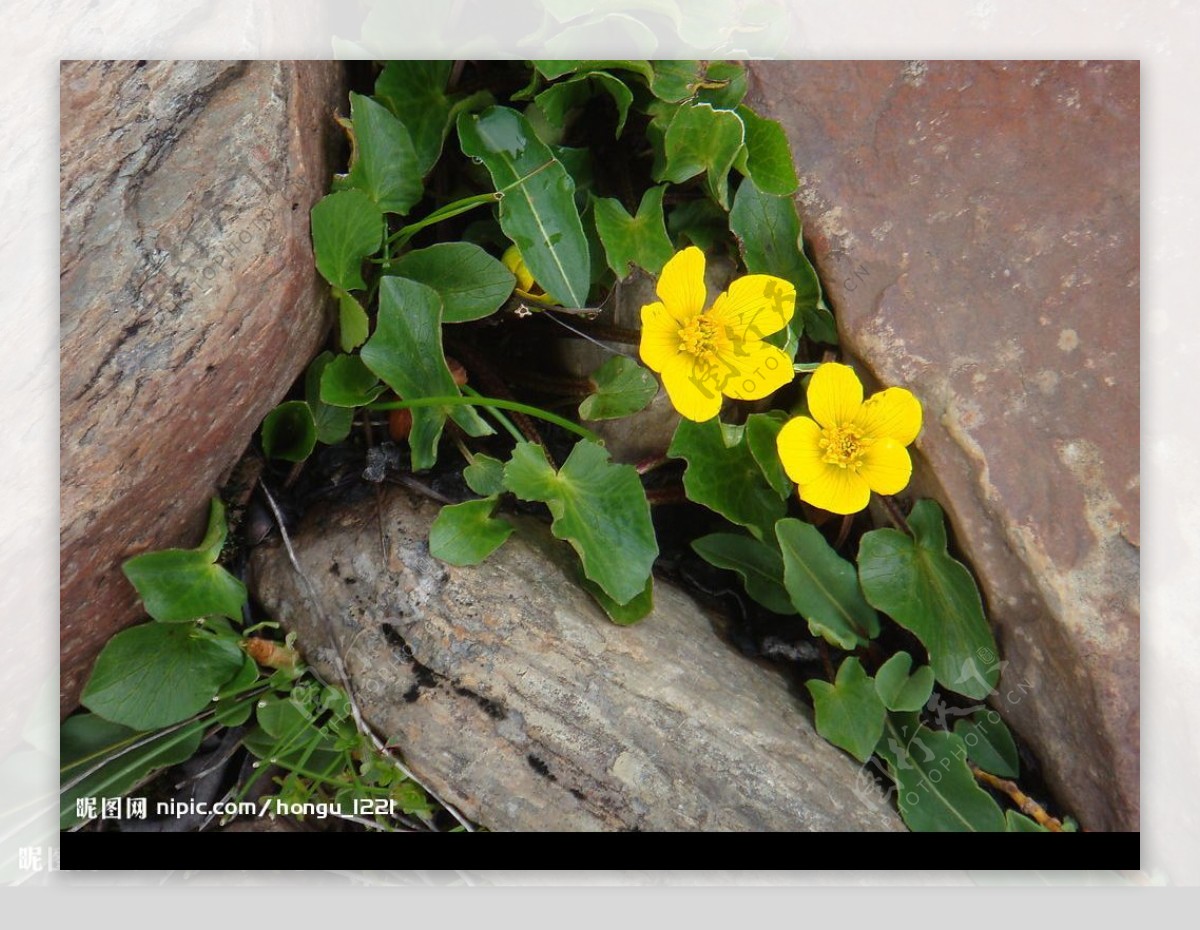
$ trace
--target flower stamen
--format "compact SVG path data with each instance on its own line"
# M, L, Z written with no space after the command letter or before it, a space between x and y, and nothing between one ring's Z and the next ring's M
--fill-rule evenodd
M861 469L863 457L872 440L863 437L854 426L823 428L819 445L823 453L822 458L824 462L857 472Z

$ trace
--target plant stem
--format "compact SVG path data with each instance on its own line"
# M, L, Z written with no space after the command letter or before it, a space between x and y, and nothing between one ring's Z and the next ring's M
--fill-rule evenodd
M481 205L499 201L502 197L495 192L487 194L477 195L456 201L434 211L421 220L403 227L386 239L388 245L402 246L418 232L426 227L461 214Z
M449 406L478 406L519 412L557 425L585 439L603 445L601 438L591 431L577 424L542 409L517 402L479 396L443 396L400 401L378 402L367 405L367 409L378 410L408 409Z
M969 767L976 778L993 788L1006 794L1018 807L1021 811L1051 832L1063 832L1061 821L1049 815L1040 804L1024 794L1014 782L994 776L971 763Z
M893 497L886 495L879 495L879 499L885 510L889 518L896 527L911 537L914 535L904 515L899 506Z

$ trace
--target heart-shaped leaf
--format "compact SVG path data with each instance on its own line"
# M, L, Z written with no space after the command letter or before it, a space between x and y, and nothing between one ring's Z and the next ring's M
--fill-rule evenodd
M373 402L386 388L358 355L338 355L330 360L322 371L320 385L320 398L323 403L338 408L355 408Z
M626 416L642 410L658 393L659 387L653 375L631 358L623 355L613 355L592 376L591 380L596 390L580 404L579 414L582 419L589 420L613 419Z
M665 166L658 180L664 180L679 184L703 172L706 176L708 189L714 200L724 207L728 207L728 173L744 143L744 127L741 119L735 112L728 110L717 110L707 103L681 106L667 127L664 140Z
M443 303L443 323L457 323L480 319L490 315L500 308L512 293L515 281L513 274L499 261L478 246L468 242L447 242L408 252L390 264L387 272L424 284L438 293Z
M339 407L328 404L321 399L321 383L323 374L327 367L334 359L333 353L326 351L317 356L307 370L305 380L305 398L310 409L315 424L317 441L327 444L335 444L342 441L348 436L352 426L353 411L344 407Z
M990 661L997 653L996 644L983 613L981 596L967 568L949 556L941 508L933 500L920 500L907 518L915 539L889 527L865 533L860 543L858 562L861 586L869 602L915 635L925 647L938 682L967 697L981 699L992 693L999 676L999 666Z
M968 719L955 721L954 732L963 739L970 759L980 768L992 774L1005 778L1018 778L1020 769L1019 755L1012 735L997 712L990 709L978 710Z
M886 711L877 694L872 680L854 657L848 657L842 663L833 684L817 679L807 681L806 686L813 698L816 727L819 734L832 743L844 749L861 762L870 758L884 730Z
M313 411L305 401L285 401L269 412L262 423L261 432L263 451L268 458L297 462L304 461L313 452L317 439L317 429Z
M463 566L479 564L504 542L516 528L506 520L491 517L497 501L495 496L444 506L431 526L429 538L430 553L435 557L452 565Z
M595 198L594 203L596 227L606 255L608 265L619 278L623 279L630 274L630 265L636 265L656 276L674 252L667 234L663 214L662 201L666 185L649 188L644 194L635 217L631 217L616 198Z
M343 291L363 290L366 286L361 273L362 261L381 248L384 229L382 212L367 194L359 190L346 190L327 195L314 205L311 214L312 235L315 260L319 271L329 283Z
M875 686L881 699L890 711L918 711L923 708L931 695L934 683L933 670L928 666L920 666L910 677L909 673L912 663L912 657L907 653L902 651L896 653L877 670L875 677Z

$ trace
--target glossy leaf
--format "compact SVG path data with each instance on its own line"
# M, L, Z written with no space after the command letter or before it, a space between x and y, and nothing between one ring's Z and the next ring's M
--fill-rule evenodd
M664 141L666 164L659 180L681 183L699 174L705 174L709 193L722 207L728 207L728 173L744 141L744 127L740 118L734 111L716 110L706 103L681 107L667 128Z
M833 684L817 679L807 681L806 686L813 699L816 728L821 736L848 752L861 762L866 762L872 754L884 730L886 710L875 690L874 684L856 658L848 657L842 663Z
M595 198L594 203L596 227L606 255L608 265L620 279L625 279L630 273L630 265L636 265L653 275L659 274L663 266L673 255L673 249L665 227L662 204L666 185L649 188L644 194L635 216L631 217L616 198Z
M586 576L600 586L618 605L626 605L643 592L658 550L648 504L638 474L632 466L613 464L604 448L586 439L578 442L559 471L555 472L540 445L520 442L505 470L505 484L519 499L546 502L553 516L552 531L557 538L567 540L580 556Z
M81 696L81 703L106 719L137 730L153 730L182 721L208 706L222 685L236 674L242 666L243 654L233 641L217 638L192 624L167 624L151 622L122 631L109 640L101 652Z
M630 626L646 618L654 608L653 590L653 576L648 578L643 591L625 604L619 604L598 585L586 577L580 569L578 576L579 582L605 611L611 621L618 625Z
M607 71L622 70L632 71L637 74L649 84L654 78L654 71L650 62L634 60L534 60L533 64L537 71L547 79L554 80L569 74L575 74L581 72L607 70Z
M815 271L802 251L801 227L794 201L789 197L781 197L763 193L749 177L739 185L729 217L730 228L738 240L744 263L750 273L774 275L792 283L796 289L796 309L791 326L797 337L804 331L815 341L836 344L837 336L831 315L823 306L820 286Z
M918 724L914 716L889 716L877 751L886 761L897 788L896 798L899 810L908 827L915 832L1003 832L1006 828L1005 817L998 805L977 783L966 763L966 747L957 735L943 731L934 731Z
M361 345L369 336L369 319L366 312L356 298L336 287L334 293L339 305L339 344L343 352L350 352Z
M387 388L366 365L358 355L338 355L329 361L322 372L320 384L320 398L323 403L340 408L352 408L366 405L377 399Z
M268 458L297 462L304 461L313 452L317 439L317 429L312 409L303 401L286 401L269 412L262 423L261 432L263 451Z
M745 426L746 441L754 458L770 485L782 499L787 500L791 496L794 486L784 470L778 453L777 437L787 419L786 415L779 411L751 414L747 419Z
M435 557L452 565L463 566L478 564L504 543L515 528L509 521L491 517L497 501L495 496L442 507L431 527L429 538L430 553Z
M601 91L611 98L617 110L617 121L615 134L618 138L622 134L630 106L633 102L633 94L622 80L604 71L591 71L578 74L566 81L556 83L537 95L535 102L550 124L560 129L564 127L570 111L584 106Z
M748 89L745 68L740 63L731 61L715 61L708 64L702 81L695 94L697 102L709 104L718 109L737 109Z
M76 810L76 799L123 797L144 781L151 773L186 760L198 750L209 722L203 720L156 735L151 735L105 719L95 713L78 713L63 721L60 731L60 781L63 787L60 797L60 830L68 830L86 821Z
M746 132L745 139L748 175L760 191L770 195L791 196L799 185L789 143L782 126L774 120L761 117L747 106L737 106L737 113L742 118Z
M860 543L858 562L862 588L869 602L915 635L927 651L938 682L967 697L981 699L992 693L999 676L999 666L993 661L998 649L983 613L981 597L967 568L949 556L941 508L933 500L920 500L907 519L916 539L888 527L865 533Z
M667 453L668 457L685 459L687 465L683 478L684 488L688 499L707 507L734 523L746 527L759 540L772 539L776 521L786 513L786 505L769 485L739 430L731 430L728 439L718 418L701 423L683 419L679 424Z
M161 622L168 623L189 621L212 615L218 615L240 621L247 594L244 584L215 562L223 545L226 531L223 505L214 497L210 508L209 529L199 549L169 549L150 552L128 559L121 569L140 595L148 615Z
M366 286L361 273L362 260L381 249L384 227L382 212L367 194L359 190L346 190L328 195L313 205L311 216L312 234L315 259L319 271L330 284L344 291L363 290Z
M505 490L504 481L504 470L505 464L501 461L485 454L477 453L471 463L463 471L463 477L469 488L475 493L485 497L500 494Z
M998 713L990 709L976 711L969 719L960 719L955 722L954 732L962 738L971 761L986 772L1005 778L1018 778L1020 770L1019 754L1011 733Z
M650 62L653 72L649 87L654 95L661 100L669 102L679 102L692 95L699 80L699 61L681 60L660 60Z
M717 567L737 572L741 577L745 588L750 597L767 609L782 615L793 615L797 613L784 584L784 567L781 555L774 547L752 537L728 533L713 533L692 541L691 546L705 561Z
M422 177L428 174L438 160L446 137L458 112L485 105L492 100L491 94L485 91L471 96L447 93L447 84L453 64L450 60L420 61L388 61L376 80L375 94L405 126L412 141L419 173Z
M406 400L459 395L459 390L447 366L442 346L441 299L431 288L404 278L388 276L382 280L376 331L360 353L366 366ZM424 407L412 409L412 428L409 438L413 471L430 468L436 462L436 447L448 415L471 436L490 435L493 431L471 407L452 406L447 408Z
M921 666L910 675L912 657L906 652L900 651L889 658L876 672L875 685L880 698L888 709L894 711L920 711L931 697L934 682L933 670L928 666Z
M388 269L389 274L414 280L435 290L443 301L443 323L458 323L484 318L499 309L513 292L515 278L508 268L477 245L464 242L447 242L409 252L392 262Z
M655 397L659 390L658 383L650 372L628 356L614 354L592 375L591 382L594 386L594 392L579 405L579 416L585 420L599 420L623 417L640 411Z
M807 621L811 632L824 638L831 644L844 649L854 649L880 633L878 615L863 598L853 566L838 555L813 525L789 517L776 523L776 532L784 563L784 582L794 606Z
M351 92L350 96L351 114L357 154L348 176L349 183L369 196L383 212L406 214L423 196L423 174L412 139L406 127L386 107L369 97Z
M326 351L317 356L306 371L305 384L305 398L310 410L315 424L317 440L326 444L336 444L348 436L352 426L353 410L328 404L321 399L321 384L323 373L334 358L333 353Z
M458 118L458 130L464 154L483 160L497 191L504 193L498 211L503 232L515 243L538 284L559 303L569 307L586 307L590 278L590 264L587 243L574 199L574 183L566 171L534 133L523 115L505 107L490 107L480 115L464 114Z

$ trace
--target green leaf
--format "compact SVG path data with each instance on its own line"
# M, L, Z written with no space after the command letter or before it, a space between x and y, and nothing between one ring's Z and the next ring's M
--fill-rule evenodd
M789 499L793 490L793 484L787 476L779 457L777 446L777 437L787 419L786 415L779 411L752 414L748 417L745 426L746 441L754 458L770 485L783 500Z
M347 190L327 195L313 206L311 216L313 244L316 263L319 271L331 285L344 291L363 290L366 286L361 274L361 266L364 259L379 250L382 244L384 227L382 212L366 194L358 190Z
M384 106L371 98L350 92L351 114L358 156L352 165L347 179L352 186L365 192L383 212L406 214L423 196L423 174L411 136L405 126Z
M620 137L623 131L629 108L633 101L633 94L623 81L603 70L578 74L566 81L555 84L539 94L534 102L551 125L560 129L565 128L569 112L582 107L601 90L612 98L617 110L616 136Z
M1028 817L1022 814L1012 810L1005 810L1006 832L1050 832L1047 828L1040 825Z
M837 344L836 328L828 311L823 308L820 285L815 271L802 251L801 228L794 201L789 197L781 197L762 193L750 178L745 178L739 186L729 218L730 228L738 240L745 265L750 273L772 275L788 281L796 287L796 310L791 326L797 338L805 331L815 341Z
M168 623L188 621L211 615L221 615L240 622L242 605L246 602L246 586L221 566L214 564L225 539L224 509L219 500L213 499L210 511L209 532L200 548L192 550L169 549L150 552L128 559L121 568L142 599L147 613L157 621ZM219 532L214 534L213 525L219 522Z
M431 528L429 539L430 552L434 557L455 566L468 566L480 563L504 542L515 528L507 520L493 518L491 514L497 502L496 496L443 507Z
M574 199L574 183L564 168L536 136L523 115L505 107L490 107L480 115L462 114L457 123L463 154L482 160L492 178L495 188L504 195L499 207L500 223L506 235L515 243L538 284L559 303L571 307L586 307L590 278L590 266L587 243Z
M429 537L430 553L435 557L452 565L461 566L475 565L481 562L506 541L516 527L505 520L491 517L498 499L494 495L482 499L444 506L432 524Z
M305 397L315 424L317 440L326 444L336 444L348 436L352 426L353 410L328 404L321 400L321 386L323 373L334 358L333 353L326 351L317 356L307 370L305 380Z
M107 720L95 713L79 713L62 722L60 733L60 782L63 786L60 796L60 830L68 830L86 821L77 812L75 800L85 798L115 798L127 795L153 772L184 761L196 753L209 723L203 720L153 736Z
M934 678L932 669L928 666L921 666L910 677L909 673L912 663L912 657L906 652L901 651L892 656L876 672L875 683L878 694L888 709L894 711L919 711L925 706L932 693Z
M729 237L728 214L705 196L704 198L683 203L673 209L668 218L668 228L671 239L680 247L688 243L694 244L703 251L710 252L726 242Z
M344 352L350 352L365 342L369 334L369 319L366 312L355 297L336 287L334 293L339 305L339 344Z
M375 82L375 94L405 126L411 139L420 176L426 177L437 161L456 113L491 103L493 99L489 92L482 91L469 97L462 94L447 94L446 89L453 62L445 61L389 61Z
M137 730L151 730L177 723L206 708L222 685L236 674L242 666L244 655L233 641L216 638L194 625L148 623L119 632L103 647L81 696L81 704L109 720Z
M957 720L953 731L964 740L970 760L980 768L994 775L1006 778L1018 778L1020 770L1019 755L1011 733L998 713L990 709L976 711L970 718Z
M536 71L549 80L555 80L560 77L582 71L621 70L633 71L642 77L648 84L653 81L655 74L651 62L634 60L533 60Z
M504 265L477 245L464 242L447 242L406 253L389 266L389 274L404 277L432 288L442 298L444 323L458 323L484 318L499 309L513 292L515 277Z
M866 762L872 754L884 730L886 711L876 692L872 679L865 672L856 658L848 657L842 662L833 685L816 678L805 683L813 699L817 732L830 742L844 749L861 762Z
M715 533L694 540L690 545L705 561L717 567L737 572L742 578L746 590L750 597L769 610L782 615L793 615L797 613L784 585L784 567L781 555L774 547L751 537L727 533Z
M660 60L650 62L653 73L650 83L651 92L661 100L668 102L678 102L692 95L699 80L700 61L678 60Z
M597 584L588 579L581 570L578 575L579 582L597 602L615 624L623 626L630 626L644 619L653 609L653 576L647 579L646 584L642 592L625 604L619 604L612 598Z
M358 355L338 355L328 362L321 374L319 396L322 403L340 408L351 408L363 406L374 401L386 388Z
M748 89L745 69L740 63L729 61L717 61L709 64L705 73L702 84L696 91L696 102L709 104L718 109L737 109Z
M680 107L667 128L664 141L666 164L659 180L681 183L701 173L706 173L708 192L723 207L728 208L728 173L744 141L744 126L739 116L731 110L716 110L706 103Z
M442 346L441 301L437 293L424 285L399 277L385 277L381 282L377 330L360 352L364 364L406 400L459 395L459 390L447 366ZM490 435L493 431L472 408L464 406L412 408L413 425L409 438L414 472L428 469L436 462L436 447L448 415L471 436Z
M990 663L998 649L983 613L981 597L967 568L949 556L941 509L933 500L920 500L907 519L916 539L889 528L871 531L861 538L858 561L860 581L868 601L915 635L928 652L935 675L941 684L969 697L981 699L992 693L999 676L999 664Z
M747 106L737 106L737 113L742 118L746 132L745 139L748 177L752 178L757 189L769 195L790 196L798 189L798 181L789 143L781 125L776 121L761 117Z
M480 453L476 453L472 462L463 471L463 477L469 488L475 493L486 497L500 494L505 490L504 481L504 463L493 457Z
M745 527L759 540L772 539L776 521L786 513L786 506L765 479L747 443L741 441L740 434L732 444L727 442L719 420L715 418L699 424L685 419L680 421L667 453L668 457L684 459L688 464L683 477L685 493L689 499L709 508L732 522Z
M619 278L623 279L630 274L629 265L633 264L656 276L674 252L667 234L663 215L662 200L666 185L649 188L644 194L635 217L631 217L616 198L594 198L596 226L610 267Z
M915 832L1004 832L1006 825L1004 816L998 805L976 782L966 763L966 748L959 736L948 732L931 730L916 723L915 715L909 717L889 716L883 738L876 751L888 762L889 771L896 783L898 808L907 825Z
M286 768L301 767L318 775L332 775L344 769L346 764L345 753L338 750L334 738L323 729L314 726L309 716L290 698L270 694L258 702L256 709L257 726L243 741L247 749L253 754Z
M313 452L317 439L317 429L312 409L303 401L287 401L274 408L264 419L261 429L263 451L268 458L276 458L294 462L304 461Z
M505 484L519 499L546 502L553 516L552 531L557 538L567 540L580 556L587 577L598 584L618 605L626 605L644 591L658 550L648 504L638 474L632 466L611 464L608 452L594 442L580 440L557 473L549 463L541 446L533 443L519 443L505 470Z
M844 649L853 649L878 635L880 629L877 615L860 592L854 566L839 556L813 525L788 517L775 525L785 568L784 581L794 606L807 621L811 632Z
M623 355L613 355L592 376L591 380L595 391L579 405L579 416L585 420L595 420L619 418L641 411L658 393L658 383L650 373L633 359Z

